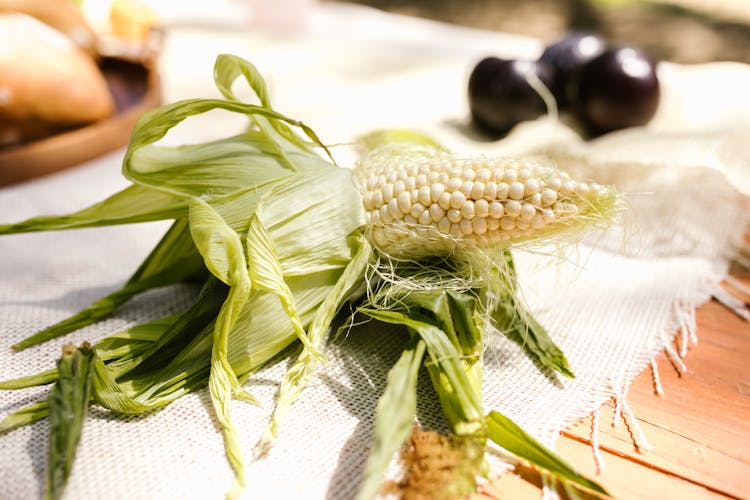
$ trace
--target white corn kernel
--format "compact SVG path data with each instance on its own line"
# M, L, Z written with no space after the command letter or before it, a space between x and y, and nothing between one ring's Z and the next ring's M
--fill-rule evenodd
M388 211L393 219L399 219L403 218L403 214L399 206L398 202L396 198L393 198L387 203Z
M463 184L463 180L457 177L453 177L448 180L447 189L450 193L460 190L460 189Z
M487 232L487 220L484 218L477 218L472 221L473 233L475 234L482 235Z
M450 208L460 209L462 205L466 202L466 196L460 191L453 191L450 196Z
M366 192L363 198L363 203L366 211L368 211L368 212L373 210L375 206L373 200L373 195L372 191L367 191L369 192Z
M530 203L524 202L521 207L520 218L527 221L533 219L536 214L536 209L534 205Z
M445 185L440 182L435 182L430 187L430 197L433 202L437 202L440 198L442 194L446 191Z
M393 218L390 214L390 212L387 205L382 205L379 211L380 217L383 223L388 224L392 223L393 222Z
M539 183L536 179L530 178L524 182L524 193L526 197L534 195L539 191L540 187Z
M489 181L484 186L484 198L489 201L495 200L498 193L498 184L492 181Z
M405 191L400 193L396 199L398 208L400 209L402 213L407 214L411 211L411 197L409 191Z
M505 200L508 196L509 188L508 184L504 182L501 182L497 184L496 193L496 199L501 200Z
M425 206L418 202L413 204L412 205L409 213L414 217L418 219L423 212L425 211Z
M448 191L444 191L440 196L438 200L438 203L440 207L444 210L446 210L450 209L451 205L451 195Z
M490 207L489 202L485 199L478 199L474 204L475 212L478 217L487 217L490 212Z
M419 224L424 225L428 225L432 223L433 221L432 217L429 211L430 210L425 210L419 215L418 220Z
M384 200L383 195L381 190L376 190L374 191L373 192L373 199L374 207L372 208L377 208L383 205L384 204Z
M467 219L471 219L475 217L475 205L473 201L468 200L461 206L460 211L462 216Z
M485 185L483 182L474 182L471 189L469 197L474 200L478 200L484 197Z
M522 206L520 202L515 200L508 200L505 204L505 211L506 215L514 218L520 216Z
M500 219L500 227L504 230L508 231L514 229L515 227L515 219L512 217L507 216Z
M451 224L447 217L443 217L438 221L437 225L438 229L441 233L448 234L450 230Z
M419 202L425 206L429 206L432 201L430 193L430 187L424 186L419 188L417 198Z
M546 208L540 210L540 213L543 218L543 219L546 224L550 224L554 222L555 220L555 215L552 209Z
M437 203L432 203L429 208L429 212L433 222L437 222L445 216L445 210L440 207Z
M541 200L543 205L548 206L554 203L557 199L557 193L552 189L547 188L542 190L541 195Z
M494 201L489 204L490 214L491 218L499 219L505 215L505 209L502 203Z
M387 183L382 186L381 191L383 199L384 202L387 203L393 198L394 194L394 188L393 184Z
M512 182L509 186L508 195L511 199L516 200L521 200L524 196L524 184L520 182L516 181L517 182Z

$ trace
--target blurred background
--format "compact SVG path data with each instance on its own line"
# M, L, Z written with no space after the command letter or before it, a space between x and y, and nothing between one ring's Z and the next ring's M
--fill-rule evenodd
M158 103L200 95L199 81L208 83L206 70L219 50L250 54L249 35L259 35L251 54L258 60L265 46L291 47L305 32L306 20L314 19L325 33L333 11L340 13L342 24L330 31L357 39L361 9L340 8L344 3L365 5L383 11L494 31L502 39L505 33L531 37L538 40L513 41L514 51L526 42L530 51L557 40L570 29L598 32L612 44L628 44L641 48L654 59L689 64L719 61L750 62L750 0L214 0L0 0L0 46L10 49L0 53L0 185L12 183L74 165L125 144L137 116ZM321 74L331 64L322 56L328 48L321 44L317 62L288 53L288 65L276 55L260 61L267 71L277 75L274 86L294 85L302 75ZM378 41L368 61L354 61L350 67L367 73L406 56ZM388 37L389 25L365 24L365 30L381 30ZM330 95L331 102L341 103L341 95L334 90ZM38 145L43 139L60 138L56 144ZM320 88L337 89L329 80ZM301 99L297 111L311 104ZM459 47L464 40L449 41Z
M655 58L682 63L697 63L719 60L729 60L750 63L750 0L481 0L360 0L352 2L367 5L390 12L416 16L480 28L532 36L548 43L570 29L595 30L614 42L634 44L644 49Z

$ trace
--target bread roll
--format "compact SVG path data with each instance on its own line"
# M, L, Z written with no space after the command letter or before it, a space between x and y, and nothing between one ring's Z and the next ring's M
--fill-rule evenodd
M61 33L32 17L17 13L0 14L0 119L7 122L36 121L63 126L77 125L105 118L113 112L114 104L105 80L93 60Z
M73 0L0 0L0 12L17 12L29 15L59 31L68 37L75 43L91 55L96 55L96 37L94 32L87 22L78 5Z

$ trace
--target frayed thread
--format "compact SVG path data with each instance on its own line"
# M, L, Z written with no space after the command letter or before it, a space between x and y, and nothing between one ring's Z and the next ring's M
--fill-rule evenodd
M677 371L680 376L687 372L687 367L680 355L677 351L673 346L668 344L664 349L667 356L670 361Z
M649 451L653 450L653 446L648 441L639 423L626 400L623 399L621 403L623 420L631 436L632 441L638 452Z
M601 453L599 441L599 410L597 410L592 414L591 442L596 471L597 475L601 474L602 471L606 469L606 464Z
M750 298L750 286L743 283L738 280L730 275L727 275L724 279L725 282L736 291Z
M720 303L738 316L746 321L750 321L750 311L745 301L737 297L731 293L721 284L717 284L711 292L713 297ZM724 278L724 282L733 288L737 292L750 295L750 288L728 275Z
M655 394L659 396L663 395L664 393L660 378L657 364L655 359L652 359L650 363L651 370L652 376L652 380Z
M645 450L652 450L653 448L646 438L635 416L626 399L626 391L615 397L615 408L611 425L615 429L621 418L624 423L629 434L636 451L641 452Z
M684 358L687 354L688 348L690 343L697 344L697 326L694 308L683 302L678 302L676 306L675 316L678 323L679 340L678 351L681 358Z

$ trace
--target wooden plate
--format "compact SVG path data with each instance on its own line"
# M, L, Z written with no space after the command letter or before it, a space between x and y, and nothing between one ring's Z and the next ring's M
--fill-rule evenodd
M75 166L83 162L97 157L127 144L133 126L140 115L147 110L159 104L161 99L159 77L153 62L133 62L112 58L103 58L99 65L106 79L114 100L116 109L115 114L108 119L11 148L0 148L0 186L19 182Z

